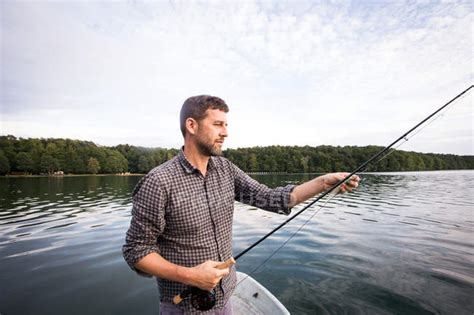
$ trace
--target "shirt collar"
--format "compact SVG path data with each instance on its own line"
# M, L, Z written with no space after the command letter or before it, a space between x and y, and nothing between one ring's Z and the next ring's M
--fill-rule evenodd
M186 173L191 174L195 172L201 172L197 168L192 165L187 158L184 153L184 145L180 150L178 156L178 158ZM208 172L213 169L214 169L215 165L214 160L213 162L213 157L210 157L207 168Z

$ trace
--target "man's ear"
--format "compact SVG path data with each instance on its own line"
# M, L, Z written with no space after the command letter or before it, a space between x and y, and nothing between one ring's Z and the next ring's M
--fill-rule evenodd
M196 133L198 129L198 124L196 120L192 118L187 118L186 121L185 125L187 132L188 132L193 135L196 134Z

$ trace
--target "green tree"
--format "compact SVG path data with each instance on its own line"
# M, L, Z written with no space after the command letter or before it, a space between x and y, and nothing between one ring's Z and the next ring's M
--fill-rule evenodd
M97 174L98 173L100 169L100 165L98 160L96 158L90 157L88 161L87 169L89 173L93 174Z
M400 170L400 162L399 158L395 157L394 153L387 157L387 165L388 171L395 171Z
M21 152L17 154L17 168L18 170L23 172L30 173L34 170L34 162L32 157L30 153L25 152Z
M42 172L45 172L49 174L50 175L59 168L59 164L57 160L55 158L48 154L43 154L43 156L41 158L40 167Z
M10 164L8 158L7 158L2 150L0 150L0 175L4 175L10 172Z
M147 173L150 169L149 162L145 155L141 155L138 162L138 172L141 173Z
M69 162L70 170L71 172L78 174L82 174L87 172L87 167L84 160L78 155L73 155Z
M119 173L126 172L128 169L128 163L124 156L118 151L116 150L109 149L105 149L107 154L106 163L107 164L103 165L105 174L106 173Z
M17 155L16 146L17 141L15 137L11 135L7 135L9 136L1 136L0 139L0 148L4 153L5 156L8 160L10 165L11 171L15 171L16 155Z
M301 167L303 171L303 173L308 173L309 169L309 156L305 156L301 158Z
M40 167L41 157L44 152L44 147L42 143L39 139L29 139L30 141L30 149L29 153L30 153L34 162L34 168L32 172L36 174L39 174L41 170L40 171Z
M250 155L249 166L249 170L250 172L254 172L258 171L258 163L256 155L253 153L251 154Z

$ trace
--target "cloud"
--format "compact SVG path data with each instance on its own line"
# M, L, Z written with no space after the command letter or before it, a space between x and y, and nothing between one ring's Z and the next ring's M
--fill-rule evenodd
M2 133L36 137L45 136L78 137L109 145L127 142L136 145L178 147L181 142L177 118L180 105L190 95L207 93L222 96L231 106L229 147L261 145L383 144L469 85L472 79L472 11L467 3L422 3L333 2L329 3L232 1L226 2L106 2L28 3L7 1L1 3L1 68L1 97ZM472 154L472 109L464 115L453 118L451 125L462 126L462 131L441 134L447 144L419 145L420 150ZM457 145L453 144L458 137L465 139ZM62 112L59 119L51 110ZM471 145L465 145L471 136Z

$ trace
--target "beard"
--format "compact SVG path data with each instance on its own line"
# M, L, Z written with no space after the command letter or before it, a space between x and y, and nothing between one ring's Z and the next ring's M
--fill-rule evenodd
M200 135L198 135L196 143L198 149L200 153L206 156L221 156L222 154L222 149L214 144L215 143L210 140L205 138Z

